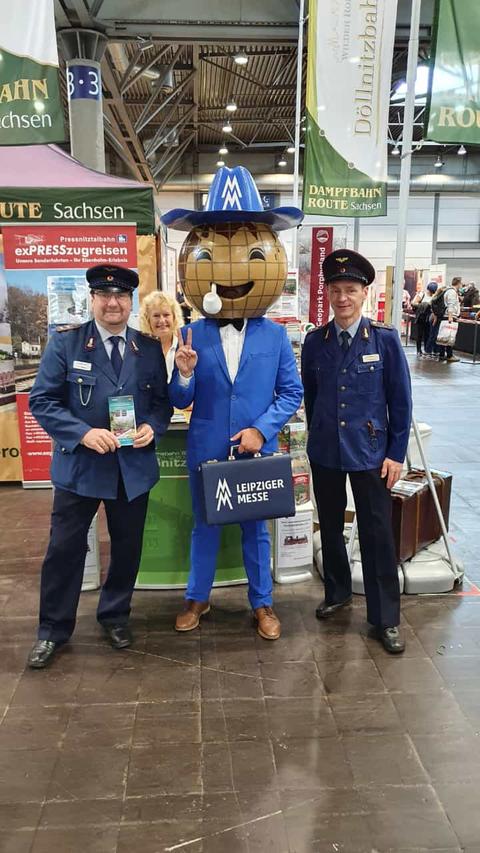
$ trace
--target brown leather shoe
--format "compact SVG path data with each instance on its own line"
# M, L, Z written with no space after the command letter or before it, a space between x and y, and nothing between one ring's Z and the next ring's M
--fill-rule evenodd
M175 628L177 631L184 632L190 631L198 627L200 619L202 616L209 612L210 608L209 602L200 602L193 600L187 600L183 611L177 615L176 619Z
M254 610L254 617L257 623L257 633L263 638L269 640L275 640L279 638L281 633L281 626L278 618L270 606L263 606Z

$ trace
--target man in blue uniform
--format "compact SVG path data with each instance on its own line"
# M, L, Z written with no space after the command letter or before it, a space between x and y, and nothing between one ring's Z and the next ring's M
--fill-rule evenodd
M391 488L400 477L409 439L412 406L409 370L397 331L362 317L362 307L375 274L374 268L364 257L348 249L340 249L328 255L323 264L323 271L334 316L332 321L307 335L302 354L302 372L309 437L307 450L311 465L321 531L325 592L325 601L316 609L318 619L328 618L350 602L352 597L351 573L343 535L346 500L346 476L348 472L355 501L367 607L367 620L375 627L378 638L390 653L403 653L405 644L398 627L400 620L400 593L391 521Z
M91 291L92 321L53 334L45 351L30 398L30 410L54 441L51 478L55 488L49 545L42 569L38 638L29 655L28 666L38 669L46 667L60 647L68 641L74 629L86 555L88 529L100 503L104 502L111 543L111 559L107 577L100 595L97 616L114 649L126 648L133 642L128 626L131 600L139 564L149 491L159 478L155 444L167 428L172 411L168 398L166 368L160 344L128 326L133 290L139 285L136 271L115 266L97 266L88 270L86 275ZM137 428L133 445L123 447L110 429L109 397L133 396Z

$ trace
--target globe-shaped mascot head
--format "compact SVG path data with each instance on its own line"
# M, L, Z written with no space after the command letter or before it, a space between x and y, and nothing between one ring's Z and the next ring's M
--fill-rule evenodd
M223 166L217 173L212 184L204 211L171 210L161 218L167 226L189 232L181 249L179 260L179 275L187 300L206 317L229 318L250 318L262 316L281 294L287 275L287 256L276 232L296 226L303 220L303 213L296 208L288 207L264 210L253 178L245 167L228 168Z

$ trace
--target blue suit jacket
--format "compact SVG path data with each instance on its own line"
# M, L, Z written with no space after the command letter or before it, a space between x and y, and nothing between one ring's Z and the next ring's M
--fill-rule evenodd
M407 361L396 329L374 323L363 317L360 326L346 354L339 345L333 321L307 335L302 352L302 377L304 386L306 414L309 428L308 455L314 463L327 467L350 471L368 470L380 467L386 457L402 463L405 457L409 437L412 409L410 376Z
M54 485L84 496L111 499L117 497L120 469L129 501L149 490L159 478L154 441L146 448L137 449L127 446L102 455L81 445L80 440L91 427L110 429L108 400L110 396L133 395L137 425L148 423L154 429L156 442L167 428L172 412L168 397L165 361L160 343L127 326L126 343L121 374L117 378L95 324L91 321L76 328L53 334L46 348L30 397L30 410L55 443L50 476Z
M230 380L217 322L211 319L202 319L192 324L192 345L198 355L198 363L188 387L182 387L179 382L178 371L174 372L169 388L171 402L178 408L184 408L193 402L193 412L188 433L187 450L187 464L192 471L202 462L212 459L224 460L228 455L231 437L243 428L256 427L266 439L262 451L266 453L275 451L277 447L277 434L298 408L302 399L302 388L292 349L284 328L265 318L248 320L238 373L233 384Z

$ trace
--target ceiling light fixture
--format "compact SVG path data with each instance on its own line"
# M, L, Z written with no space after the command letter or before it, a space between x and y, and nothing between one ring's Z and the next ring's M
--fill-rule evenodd
M225 162L224 160L220 158L217 162L216 165L219 167L221 167L225 166Z
M392 156L399 156L400 154L400 149L397 142L391 152Z
M438 153L437 159L434 164L435 168L441 168L444 166L444 162L442 156L439 154Z
M283 167L287 166L287 161L284 155L282 155L278 158L277 162L277 166L279 167Z
M231 113L235 112L237 110L237 106L235 102L232 100L231 100L227 103L226 108L226 110Z
M231 124L228 122L222 127L222 131L225 133L231 133L233 129Z
M248 62L248 57L244 50L242 50L237 53L233 56L234 62L238 65L243 66L247 64Z
M289 154L294 154L296 149L294 145L289 145L291 146L287 147L286 152Z
M467 154L467 151L464 145L462 144L459 148L457 152L458 155L463 156Z
M224 155L228 154L228 148L224 146L222 146L219 150L219 155Z

